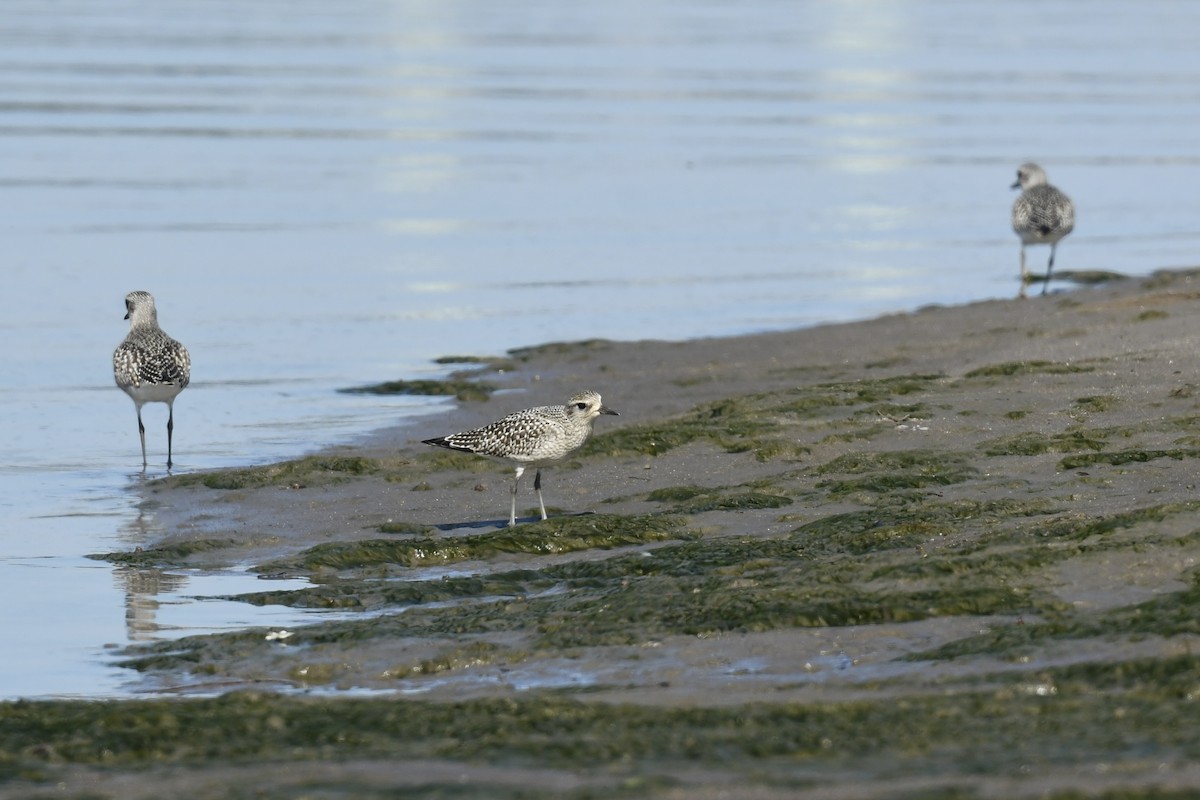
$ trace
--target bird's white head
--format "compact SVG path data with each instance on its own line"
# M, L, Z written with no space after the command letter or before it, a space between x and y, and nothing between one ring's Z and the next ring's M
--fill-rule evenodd
M1040 185L1044 185L1048 183L1046 175L1043 169L1035 163L1029 162L1020 166L1017 171L1017 180L1012 186L1013 189L1020 188L1024 190Z
M572 395L568 401L566 407L568 415L580 418L585 421L589 421L600 415L619 415L616 411L604 406L600 395L593 391L584 391Z
M150 293L143 291L134 291L126 294L125 303L127 312L124 318L131 321L131 327L144 324L157 324L157 316L154 298Z

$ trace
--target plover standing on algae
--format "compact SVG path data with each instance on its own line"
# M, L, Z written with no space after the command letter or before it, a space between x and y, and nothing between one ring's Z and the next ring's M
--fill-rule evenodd
M142 405L149 402L163 402L168 405L169 413L167 426L168 442L168 470L172 466L173 401L189 383L191 362L188 352L182 344L169 336L159 327L154 297L146 291L129 292L125 299L130 330L113 355L114 378L117 385L130 396L136 405L144 471L147 464L144 426L141 416Z
M591 432L594 419L600 415L618 415L604 405L598 392L584 391L571 396L565 405L535 407L513 413L480 428L422 441L427 444L499 459L515 465L515 474L508 526L516 525L516 502L519 480L527 467L537 468L534 484L542 520L548 519L541 491L541 467L561 461L584 444Z
M1024 296L1025 289L1030 280L1026 264L1026 245L1049 244L1051 248L1048 266L1042 294L1046 293L1053 268L1057 243L1072 231L1074 226L1074 209L1072 201L1061 191L1048 183L1044 170L1035 163L1025 163L1017 169L1017 180L1011 188L1022 188L1022 193L1013 205L1011 218L1013 229L1021 237L1021 295Z

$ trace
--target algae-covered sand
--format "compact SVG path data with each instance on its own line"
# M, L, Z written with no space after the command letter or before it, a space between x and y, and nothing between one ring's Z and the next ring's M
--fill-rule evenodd
M981 303L793 332L683 343L584 341L479 357L473 377L490 391L464 394L452 411L344 448L282 464L170 478L147 485L143 506L155 532L135 551L101 555L152 582L172 569L248 566L263 575L262 590L240 601L343 610L340 619L284 632L261 629L130 648L127 665L178 698L137 701L16 703L0 706L0 798L45 790L64 797L151 797L180 791L194 797L1189 797L1200 791L1200 498L1195 491L1200 460L1200 275L1179 271L1046 298ZM476 425L523 406L557 402L590 387L622 415L598 420L595 437L571 460L543 474L551 520L533 523L536 501L527 482L519 499L526 523L506 530L511 470L492 462L423 447L418 440ZM270 577L309 577L307 590L274 592Z

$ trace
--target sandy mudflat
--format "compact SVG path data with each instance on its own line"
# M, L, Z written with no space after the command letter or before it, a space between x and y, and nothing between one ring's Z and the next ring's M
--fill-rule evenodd
M667 422L714 401L825 384L878 381L907 376L936 376L921 393L892 398L894 402L923 401L920 412L880 412L869 442L831 439L827 419L797 422L792 433L801 455L766 460L696 444L657 455L649 436L642 453L614 457L586 456L544 471L546 502L566 513L593 512L638 513L656 508L639 499L653 490L682 485L733 486L826 462L856 450L962 450L984 441L1023 434L1049 437L1087 428L1146 427L1155 420L1187 419L1199 409L1200 274L1173 272L1054 296L933 308L861 322L794 331L674 343L657 341L568 343L535 348L510 371L479 376L506 389L488 401L463 404L408 426L386 430L334 453L385 459L419 458L433 451L419 440L479 425L523 407L561 402L578 389L595 388L621 416L597 419L597 438L627 427ZM227 564L283 555L332 539L376 538L378 524L406 522L448 530L500 527L506 522L512 471L504 465L480 459L474 468L422 472L428 465L413 461L421 477L413 484L367 478L290 490L285 485L223 492L192 486L155 486L147 492L157 526L171 532L164 541L198 536L247 537L246 552L220 549L190 558L190 564ZM1141 469L1120 468L1084 475L1059 469L1060 450L1039 457L990 463L987 486L972 481L970 491L1056 499L1083 513L1116 512L1146 501L1146 493L1185 492L1196 477L1190 461L1160 460ZM726 514L703 517L701 525L716 535L771 533L771 515ZM1180 428L1118 442L1123 448L1165 448L1196 431ZM793 520L819 517L854 506L853 497L788 508ZM522 480L519 507L528 515L535 506L531 473ZM963 382L971 372L1020 363L1029 368ZM413 491L423 481L431 490Z
M505 390L285 468L237 471L205 484L187 475L147 486L145 507L154 531L129 563L137 571L252 564L267 575L305 575L316 581L305 604L363 610L362 618L296 630L285 641L255 632L132 650L153 682L186 695L218 688L375 689L428 714L441 704L487 702L612 704L634 716L647 706L691 720L695 737L653 755L616 733L605 752L635 755L552 760L546 768L601 770L571 791L608 791L612 774L654 780L630 796L694 797L907 796L964 787L965 796L1052 796L1057 790L1199 785L1197 728L1169 721L1195 707L1200 509L1196 489L1200 449L1200 273L1176 272L1049 296L930 309L853 324L683 343L602 341L535 348L480 376ZM419 440L475 426L522 407L559 402L584 387L597 390L621 416L599 418L592 442L574 458L544 473L550 522L533 524L531 474L524 479L519 506L527 523L505 532L511 473L505 466L428 449ZM862 724L782 745L812 709ZM746 709L765 717L759 745L704 744L745 721ZM467 782L486 786L479 764L527 769L527 758L470 750ZM699 708L715 714L709 727L687 716ZM508 741L525 741L519 712ZM765 719L780 710L801 715L785 723ZM449 746L437 754L457 764L460 752Z

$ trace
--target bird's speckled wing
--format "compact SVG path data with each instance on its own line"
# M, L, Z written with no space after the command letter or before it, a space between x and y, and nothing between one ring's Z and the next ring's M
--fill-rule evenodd
M514 413L482 427L427 441L425 443L473 453L521 462L550 462L563 458L583 443L590 429L589 425L570 425L564 408L560 406L543 406Z
M186 349L177 341L165 335L129 337L120 344L113 355L114 377L118 385L139 387L145 385L173 385L185 389L190 379L190 357Z
M1031 234L1041 238L1046 238L1056 234L1060 238L1071 232L1074 222L1073 204L1062 192L1051 186L1044 185L1032 187L1021 195L1014 204L1012 222L1014 230L1020 234Z

